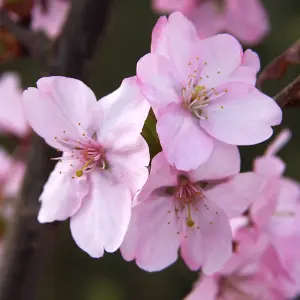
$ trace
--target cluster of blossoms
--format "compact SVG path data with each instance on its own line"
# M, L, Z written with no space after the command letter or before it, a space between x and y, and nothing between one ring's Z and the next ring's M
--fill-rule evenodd
M45 223L70 219L71 233L78 246L92 257L98 258L104 256L104 251L113 252L120 248L124 260L135 261L138 266L147 271L159 271L174 263L180 254L188 268L195 271L201 269L200 279L187 299L234 299L266 299L283 300L300 293L300 255L295 247L300 240L300 191L298 183L283 177L285 165L276 155L291 135L286 130L270 145L264 156L256 159L253 171L240 173L240 154L237 146L253 145L269 139L273 132L272 127L281 123L282 112L275 101L255 88L256 77L261 65L257 54L250 50L244 51L234 36L223 34L202 38L224 28L249 42L254 42L264 35L268 27L264 12L257 1L243 1L252 10L259 10L258 20L239 27L234 25L241 17L235 1L170 1L156 0L155 7L164 10L182 10L167 17L160 17L152 32L151 52L142 57L137 64L136 76L125 79L117 90L97 101L93 92L82 81L64 77L44 77L37 81L37 88L31 87L24 91L22 101L16 87L17 79L14 74L7 74L0 80L0 93L11 99L15 115L16 119L0 115L0 129L6 131L12 131L20 137L28 135L28 123L48 144L63 154L53 158L57 163L46 184L40 197L41 206L38 217L39 222ZM151 107L157 120L156 128L162 149L150 162L149 148L141 133ZM201 19L198 14L203 8L215 15L215 5L224 5L213 32L200 32L206 28L197 21L195 26L190 20ZM248 41L242 34L256 24Z

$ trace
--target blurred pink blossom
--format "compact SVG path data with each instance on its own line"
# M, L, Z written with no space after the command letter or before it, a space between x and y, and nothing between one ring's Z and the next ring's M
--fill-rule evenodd
M22 103L22 91L19 78L17 74L10 72L8 72L3 74L0 78L0 98L2 102L0 113L0 131L7 133L11 133L16 135L21 138L25 137L29 132L29 127L26 119L24 113L24 109Z
M187 171L196 168L207 160L210 156L216 140L235 145L250 145L259 143L269 138L273 131L271 126L277 125L281 122L282 114L281 109L272 99L255 88L256 75L259 69L259 60L257 55L249 49L244 54L241 46L235 38L226 34L217 35L207 39L201 40L197 37L194 25L178 12L170 15L168 21L166 17L160 18L153 30L152 37L151 52L140 59L137 65L137 74L142 92L152 106L157 118L157 130L164 153L169 163L178 169Z
M140 92L135 77L125 79L119 89L97 102L94 93L82 82L75 79L63 77L46 77L37 81L37 88L29 88L24 93L24 105L29 122L38 135L43 137L49 145L64 152L61 158L57 158L58 162L48 180L40 197L41 208L37 219L42 223L71 218L70 225L72 234L78 246L88 253L92 257L102 257L105 250L109 252L116 251L122 242L128 226L131 214L131 203L138 190L142 187L148 177L149 151L147 144L140 134L149 110L149 105Z
M37 30L41 30L45 32L50 38L56 38L60 33L63 26L65 22L70 9L70 1L62 0L51 0L47 2L46 10L42 7L40 1L36 1L34 5L32 11L32 29Z
M258 44L267 34L269 32L270 26L267 13L260 0L153 0L153 8L159 12L168 13L176 11L180 11L195 24L198 33L201 38L205 38L221 32L228 32L245 44Z
M276 285L281 286L288 298L293 297L300 292L300 253L296 250L300 242L300 187L299 183L291 179L282 176L285 168L285 164L276 154L287 142L290 138L291 134L288 130L284 130L280 134L269 146L264 156L257 158L255 162L255 172L264 176L265 182L262 194L254 202L251 207L250 214L251 219L260 235L264 234L268 239L282 266L286 271L288 276L277 278ZM293 280L287 280L287 277ZM275 263L272 260L271 264Z
M235 237L238 242L237 249L231 258L226 264L222 270L212 276L207 276L201 273L199 281L195 285L191 293L184 300L196 300L200 299L211 300L221 300L225 299L236 300L283 300L287 299L279 286L276 286L276 278L269 267L274 268L270 263L277 265L276 258L270 250L269 245L263 237L257 239L254 232L250 228L246 228L239 231ZM281 276L285 272L281 268L277 268L277 276Z
M121 252L124 258L129 261L135 259L138 266L147 271L159 271L175 262L180 248L182 257L190 269L196 270L201 267L204 273L211 274L221 269L232 253L232 236L228 218L240 216L248 207L251 201L260 192L261 180L260 176L250 172L236 175L239 171L240 165L240 158L237 147L216 141L212 154L208 161L195 170L187 172L178 171L168 164L162 152L153 158L149 179L137 197L130 225L124 241L121 247Z

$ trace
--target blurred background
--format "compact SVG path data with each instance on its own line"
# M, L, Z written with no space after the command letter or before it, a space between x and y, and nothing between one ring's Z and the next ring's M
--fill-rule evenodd
M139 269L134 262L128 263L123 260L118 252L113 254L106 253L103 259L92 259L75 245L70 234L67 221L58 228L53 262L47 264L46 271L40 291L40 300L63 300L68 299L79 300L146 300L150 299L165 300L179 300L190 291L193 283L197 277L197 273L189 271L181 261L159 273L148 273ZM151 9L151 4L149 0L115 0L113 7L104 42L97 52L90 70L89 84L99 98L116 89L120 84L123 78L134 75L137 60L149 51L150 45L151 31L158 17ZM264 0L263 2L267 9L271 20L271 32L261 45L253 49L258 52L263 67L298 39L300 31L300 0ZM286 175L300 181L300 108L291 108L284 111L284 121L280 128L276 128L276 133L285 126L293 131L293 140L281 151L281 156L287 164ZM26 56L0 65L0 73L11 69L21 73L23 87L34 86L38 78L42 76L42 68ZM270 96L274 95L299 74L299 66L291 67L282 80L267 82L264 86L264 91ZM249 170L252 166L253 158L257 155L261 155L267 145L265 143L254 147L242 147L241 151L243 166L243 170ZM154 122L149 120L143 133L151 146L152 155L159 151L157 143L153 138ZM1 139L5 147L12 148L12 143L6 139Z

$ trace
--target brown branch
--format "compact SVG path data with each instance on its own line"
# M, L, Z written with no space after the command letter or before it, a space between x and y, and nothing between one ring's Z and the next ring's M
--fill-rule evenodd
M13 21L5 11L0 11L0 27L6 28L10 33L14 35L17 40L27 49L32 57L38 60L44 61L49 50L51 46L51 42L46 38L46 36L40 33L35 33L28 29L23 27L17 23Z
M256 84L259 89L262 85L265 81L269 80L280 79L286 72L289 66L295 64L300 64L300 40L296 42L284 52L267 65L258 77L257 82Z
M287 107L300 106L300 76L297 77L297 78L286 87L278 94L274 97L274 99L280 107Z
M51 248L54 238L55 224L40 225L36 219L39 208L38 199L53 167L53 163L49 158L55 156L55 151L45 144L44 140L34 134L28 162L28 166L20 199L17 204L16 215L10 229L5 245L0 273L0 300L37 300L39 282L45 262L49 259ZM49 75L60 75L83 79L90 60L96 48L97 40L101 39L106 23L111 0L73 0L70 15L61 36L55 45L48 66Z

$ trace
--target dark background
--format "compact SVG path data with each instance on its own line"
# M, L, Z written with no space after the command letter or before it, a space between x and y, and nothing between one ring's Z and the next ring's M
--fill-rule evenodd
M40 293L40 300L99 300L153 300L179 300L190 291L193 282L198 274L188 270L181 261L159 273L148 273L141 270L133 263L128 263L123 260L118 252L113 254L106 253L104 258L96 260L91 258L77 247L73 241L69 231L68 221L59 227L56 242L53 262L51 257L45 263L46 271ZM99 50L91 67L89 84L99 98L116 89L120 84L123 78L134 75L137 60L149 51L151 32L158 16L151 11L150 0L115 0L104 42ZM261 45L253 49L257 51L261 58L262 67L288 47L299 38L300 28L300 0L267 0L263 1L269 13L272 27L270 34ZM281 153L282 158L286 161L287 165L286 175L300 180L300 111L297 107L284 110L284 120L282 126L276 129L276 133L283 127L289 127L293 133L293 139ZM17 70L21 73L24 87L35 85L36 80L42 76L42 68L34 63L28 58L22 58L1 66L0 71ZM283 79L279 81L272 81L265 84L264 91L269 95L274 95L299 74L300 67L292 67ZM241 151L244 171L251 168L253 158L263 153L266 143L253 147L242 147ZM149 129L153 128L153 122L147 122L147 128L144 132L153 153L157 152L158 148Z

